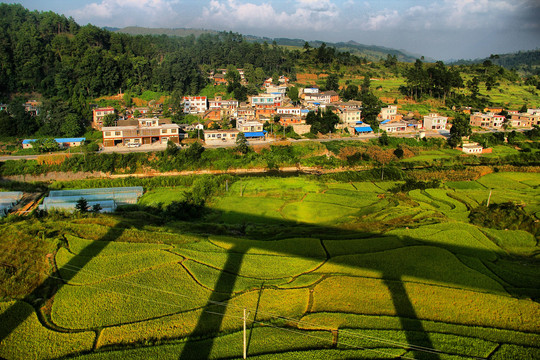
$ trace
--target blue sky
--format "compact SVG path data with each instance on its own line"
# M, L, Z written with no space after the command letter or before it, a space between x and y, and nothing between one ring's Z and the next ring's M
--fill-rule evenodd
M179 28L200 28L231 31L260 36L296 38L334 42L351 40L368 45L377 45L400 49L437 59L480 58L493 54L540 48L540 1L530 0L383 0L376 1L363 0L198 0L22 0L20 4L32 10L51 11L71 16L81 25L89 23L99 26L123 27L132 26Z

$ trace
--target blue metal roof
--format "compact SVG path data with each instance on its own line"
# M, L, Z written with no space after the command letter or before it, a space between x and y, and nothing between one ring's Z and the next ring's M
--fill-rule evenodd
M407 124L407 126L412 127L412 126L416 126L416 124Z
M54 140L59 143L72 142L84 142L86 139L83 137L79 138L55 138Z
M389 120L385 120L381 122L381 124L385 124L391 121Z
M361 121L357 122L356 121L356 125L363 125L365 124Z
M360 127L356 127L354 128L356 132L371 132L373 131L371 127L372 126L364 126Z
M309 110L307 109L301 109L301 113L309 113Z
M263 131L259 132L245 132L244 134L246 138L255 137L264 137L267 132L268 131Z
M83 137L81 138L57 138L53 139L58 143L75 142L83 142L87 139ZM27 139L23 140L22 144L28 144L36 141L36 139Z

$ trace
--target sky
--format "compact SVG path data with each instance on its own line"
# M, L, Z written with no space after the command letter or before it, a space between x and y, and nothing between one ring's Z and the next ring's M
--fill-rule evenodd
M375 45L404 50L416 54L439 60L484 58L494 54L499 54L540 48L540 0L381 0L375 1L361 0L112 0L20 0L21 5L31 10L51 11L73 17L80 25L92 24L97 26L122 27L131 26L177 28L197 28L238 32L247 35L263 36L272 38L281 37L338 42L354 41L368 45Z

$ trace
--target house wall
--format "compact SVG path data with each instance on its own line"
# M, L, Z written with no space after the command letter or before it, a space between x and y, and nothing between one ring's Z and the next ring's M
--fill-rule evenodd
M205 139L204 139L207 144L210 143L234 143L239 132L240 131L223 130L225 131L214 130L216 131L206 131L204 135Z

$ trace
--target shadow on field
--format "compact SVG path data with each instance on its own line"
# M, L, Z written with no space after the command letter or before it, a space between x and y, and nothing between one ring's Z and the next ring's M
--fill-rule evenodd
M381 234L342 229L329 226L321 226L276 219L236 212L222 212L211 210L211 219L221 225L225 224L235 230L239 226L247 231L238 239L257 240L257 246L241 246L235 242L228 253L241 255L229 256L216 285L216 291L222 294L226 291L229 299L233 296L234 280L224 274L238 275L242 261L249 250L254 249L276 251L274 247L265 247L269 242L291 238L311 238L325 240L349 240L383 236ZM388 272L385 266L374 266L372 262L364 265L350 262L346 256L332 257L325 248L327 256L326 261L346 266L363 268L380 272L384 283L389 291L392 302L410 347L408 356L420 359L440 359L440 354L448 354L437 350L431 351L419 348L435 349L432 342L416 312L402 280L406 276L418 277L418 273L398 264L399 272ZM204 348L198 343L201 339L199 329L204 328L208 336L218 335L224 317L208 315L203 312L179 359L206 359L212 350L207 341ZM432 242L405 236L406 246L426 246L440 248L457 255L465 255L479 259L492 259L496 253L493 251L457 245ZM421 276L426 280L452 284L458 288L475 288L479 291L489 292L493 290L475 282L475 279L448 277L448 273L434 272L427 268ZM283 249L283 256L294 256L310 259L301 250ZM215 307L215 298L211 297L204 309ZM522 288L520 293L511 295L527 296ZM217 231L213 235L228 235ZM206 226L206 233L213 231ZM529 295L533 297L536 291L532 291ZM229 219L226 223L221 218ZM208 324L212 324L209 331ZM229 235L234 236L234 231ZM230 260L236 257L236 261ZM394 258L387 261L395 261ZM226 242L222 237L220 240Z
M29 303L38 309L47 303L64 285L69 283L94 257L99 255L107 246L111 242L117 240L123 233L128 224L120 223L114 227L109 229L105 235L98 241L94 241L84 248L76 255L69 260L65 265L55 271L46 279L31 293L26 296L22 301ZM0 342L3 340L32 314L33 309L29 307L22 307L24 312L20 311L21 307L16 307L15 304L0 314Z
M315 225L246 214L239 212L221 212L210 209L204 222L193 221L190 225L194 232L198 233L233 236L237 239L249 240L250 245L235 242L227 252L236 256L229 256L220 274L213 292L204 308L192 333L188 338L179 359L207 359L211 353L214 339L223 324L223 317L209 311L216 308L216 303L224 298L232 298L236 280L248 251L254 249L276 251L275 247L268 246L272 241L295 238L310 238L328 241L362 239L381 237L379 233L349 230L336 227ZM402 280L406 276L419 277L418 273L405 266L396 265L399 272L389 272L387 267L375 262L360 264L345 256L332 257L325 247L326 259L317 258L317 260L328 261L345 266L363 268L379 272L390 294L392 302L410 347L409 349L415 358L428 359L440 359L439 354L418 350L415 345L433 349L433 343L418 316ZM110 242L119 238L126 226L123 222L108 231L102 239L108 241L94 241L59 270L73 275L64 278L64 282L59 282L54 278L60 275L58 271L23 300L32 304L36 304L35 298L43 297L35 306L41 306L55 294L63 285L71 280L76 273L71 271L73 266L82 268L95 256L99 255ZM405 239L407 243L403 246L427 246L440 248L455 254L461 254L482 259L493 258L494 252L488 250L449 244L436 243L410 237ZM442 273L426 268L422 275L426 280L437 281L453 284L457 287L471 287L488 292L493 289L485 289L473 279L448 277L448 272ZM26 319L32 312L14 314L12 309L7 309L0 317L0 340L4 339ZM306 258L305 249L283 249L283 255ZM119 215L129 217L129 211ZM207 341L201 342L201 337L208 337ZM387 261L399 261L395 257ZM212 226L209 222L220 226Z

